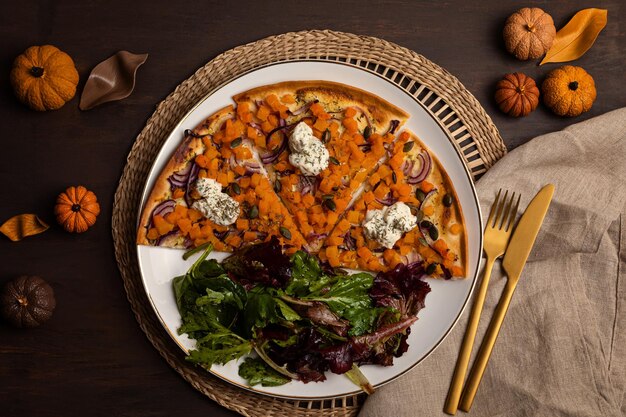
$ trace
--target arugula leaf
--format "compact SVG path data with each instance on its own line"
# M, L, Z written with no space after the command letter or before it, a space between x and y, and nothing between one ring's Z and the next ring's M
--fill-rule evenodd
M186 359L191 362L210 368L213 363L223 364L247 354L251 352L253 346L252 342L244 339L227 329L224 328L214 331L197 340L197 345L195 350L190 351Z
M284 319L290 322L301 320L302 318L297 312L292 309L289 305L279 298L273 298L280 312Z
M350 323L351 327L348 331L348 336L358 336L370 332L375 328L381 313L387 310L386 308L370 307L368 308L359 308L349 309L345 311L344 316Z
M372 286L375 278L371 275L364 272L340 278L328 291L319 290L301 299L306 300L318 301L326 303L333 312L346 319L350 322L351 327L348 332L348 336L357 336L371 331L374 327L377 319L380 314L386 308L374 308L370 297L368 291Z
M215 305L219 305L225 298L224 293L212 290L210 288L206 288L207 295L196 298L196 305L201 306L210 304Z
M248 299L243 312L243 326L242 330L245 335L249 337L254 337L255 330L266 327L269 323L278 323L280 318L277 311L278 306L274 297L265 287L258 286L251 289L248 293Z
M187 275L184 275L173 278L172 284L175 296L177 306L182 316L186 313L186 306L189 302L188 298L191 282Z
M321 301L326 303L333 311L343 316L346 310L351 309L361 309L371 307L371 300L368 294L368 290L372 286L374 278L372 275L365 273L359 273L345 277L338 281L327 291L323 291L319 290L301 298L304 300Z
M271 368L260 358L252 358L248 357L239 367L239 375L247 381L250 386L252 386L260 384L265 387L270 387L283 385L291 381L291 379L285 376L280 374Z
M271 339L271 342L275 343L276 345L284 348L285 347L291 346L297 343L298 339L298 335L294 334L285 339L286 340Z
M291 279L285 289L285 293L294 296L303 296L320 290L331 285L333 278L324 273L317 259L303 251L298 251L290 258L292 273Z
M194 279L208 278L215 277L225 274L225 271L219 263L214 259L206 260L199 263L196 267L191 274Z

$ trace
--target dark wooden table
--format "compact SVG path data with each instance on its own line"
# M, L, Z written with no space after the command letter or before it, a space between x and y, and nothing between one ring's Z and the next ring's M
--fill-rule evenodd
M415 50L454 73L479 100L496 123L510 150L534 137L625 105L626 5L619 0L597 1L595 6L609 9L609 23L593 48L575 64L585 67L595 78L599 96L591 112L573 120L555 117L542 107L522 121L501 116L492 101L494 83L506 72L522 71L540 81L554 65L538 67L535 62L520 62L505 53L500 33L505 18L516 9L536 3L552 14L559 28L578 10L590 6L589 2L505 2L497 0L477 2L414 2L406 0L377 2L353 1L266 2L262 1L219 2L163 1L21 1L0 4L0 117L2 129L0 161L0 221L22 212L34 212L53 224L52 207L56 195L70 184L84 184L97 192L103 209L95 227L84 235L69 235L56 226L44 234L15 243L0 237L0 283L24 273L44 276L56 290L58 308L52 320L37 330L19 331L0 323L0 415L31 416L159 416L181 414L188 416L218 416L235 415L200 395L168 366L142 333L128 304L113 254L111 219L113 195L132 143L157 104L180 83L211 58L232 47L286 31L323 28L377 36ZM7 80L13 59L30 45L52 43L73 56L83 82L94 65L120 49L151 54L146 64L140 68L135 92L125 100L81 113L76 98L58 111L37 114L16 101Z

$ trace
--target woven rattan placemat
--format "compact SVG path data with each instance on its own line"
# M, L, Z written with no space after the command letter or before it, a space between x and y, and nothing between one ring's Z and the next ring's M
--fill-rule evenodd
M380 74L411 94L430 111L455 141L474 177L478 177L506 153L506 148L495 126L478 102L454 76L417 53L383 40L376 38L324 30L289 33L267 38L229 50L213 59L182 83L159 105L136 140L129 155L115 195L112 223L112 228L116 257L130 303L141 328L154 346L171 366L198 390L221 405L246 416L356 416L364 396L352 396L322 401L287 401L253 393L233 386L186 362L183 353L162 327L151 306L143 287L134 244L137 214L141 203L141 194L151 166L162 145L180 119L202 98L217 87L252 69L272 63L299 60L312 60L343 63Z

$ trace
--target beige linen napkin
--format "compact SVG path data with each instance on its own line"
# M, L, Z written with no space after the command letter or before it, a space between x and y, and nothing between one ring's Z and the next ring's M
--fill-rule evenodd
M476 416L626 416L626 107L595 118L537 138L511 152L486 173L477 186L483 212L486 216L499 188L522 192L520 214L537 191L548 182L556 187L553 201L515 293L470 414ZM443 407L470 310L466 309L456 328L435 352L405 376L381 388L367 400L361 412L360 417L444 416ZM491 281L473 353L475 355L506 280L498 262Z

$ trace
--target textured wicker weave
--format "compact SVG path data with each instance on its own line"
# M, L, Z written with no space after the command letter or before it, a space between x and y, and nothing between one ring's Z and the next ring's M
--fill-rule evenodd
M213 59L180 85L159 105L136 140L127 160L115 197L112 224L115 253L130 303L141 328L155 347L171 366L198 390L218 403L245 416L355 416L363 400L363 396L353 396L323 401L287 401L256 394L233 386L185 362L183 353L164 330L153 311L144 290L139 272L134 241L136 222L142 190L152 163L165 140L179 120L202 98L216 87L245 72L270 63L304 59L346 63L383 75L414 96L430 110L455 140L475 178L481 175L507 151L494 124L477 101L453 75L416 53L391 43L375 38L330 31L305 31L274 36L230 50Z

